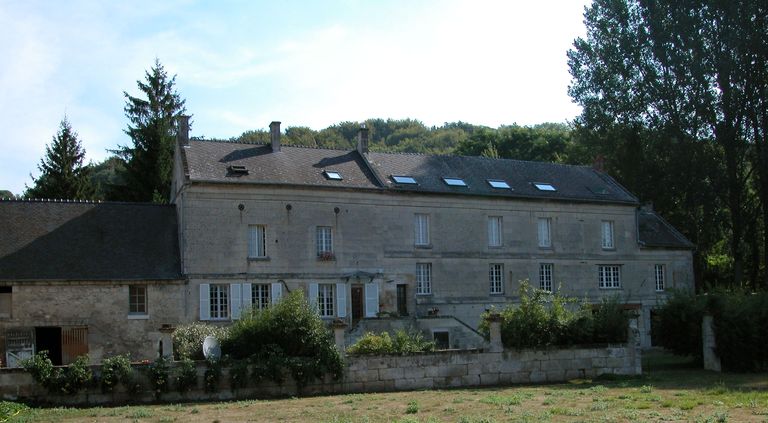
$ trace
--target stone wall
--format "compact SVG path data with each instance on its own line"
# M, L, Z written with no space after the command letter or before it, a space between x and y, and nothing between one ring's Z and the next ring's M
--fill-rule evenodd
M575 378L591 378L606 374L637 375L642 373L640 350L634 343L625 345L575 348L554 350L507 350L499 352L489 352L477 350L451 350L405 356L347 356L343 378L339 381L323 380L299 389L290 379L283 384L263 383L232 391L229 384L229 370L224 368L217 393L206 393L203 389L205 362L198 362L198 387L187 393L169 392L162 395L161 401L223 400L243 398L342 393L353 393L461 387L560 382ZM29 374L19 369L0 370L0 396L5 400L22 400L39 403L76 405L80 404L143 403L156 401L146 379L142 383L147 388L141 392L129 395L120 386L116 393L104 394L96 387L72 396L49 395L42 387L36 385ZM146 375L137 365L139 375ZM93 367L95 373L99 367Z

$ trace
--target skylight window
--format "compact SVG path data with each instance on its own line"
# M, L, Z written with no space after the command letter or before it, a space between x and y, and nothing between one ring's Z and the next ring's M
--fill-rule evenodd
M415 178L408 176L400 176L392 175L391 177L394 182L398 184L417 184Z
M510 185L505 181L501 180L496 180L488 179L487 181L490 186L497 189L511 189Z
M552 185L548 183L533 183L533 184L538 190L543 191L556 191L556 188Z
M245 175L249 174L249 173L248 169L244 166L240 165L231 165L229 166L228 167L228 171L230 174L241 175Z
M341 180L343 179L340 173L335 171L329 171L327 170L323 172L326 178L332 180Z
M467 187L467 186L466 182L462 179L458 178L444 177L443 180L447 185L452 186L463 187Z

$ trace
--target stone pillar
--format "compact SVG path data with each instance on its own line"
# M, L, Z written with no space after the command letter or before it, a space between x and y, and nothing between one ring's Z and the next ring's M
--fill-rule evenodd
M344 353L346 349L345 340L345 330L347 325L344 321L340 319L335 319L332 325L334 334L335 343L337 348L340 352Z
M638 375L642 375L642 362L641 339L638 318L632 316L629 320L627 342L628 356L631 360L630 367L633 369L631 374Z
M175 326L164 324L159 330L160 334L158 348L158 354L165 358L173 360L173 347L172 334L175 330Z
M720 359L716 353L716 343L713 325L713 316L704 316L702 322L702 333L703 355L703 362L705 370L712 370L718 372L722 372Z
M502 319L500 313L491 313L487 318L489 325L490 338L489 342L490 346L489 348L489 352L503 352L503 345L501 335L501 321Z

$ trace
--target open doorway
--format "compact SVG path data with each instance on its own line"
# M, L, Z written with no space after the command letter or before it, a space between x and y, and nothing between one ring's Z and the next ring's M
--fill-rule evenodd
M54 365L62 365L62 332L61 327L35 327L35 348L36 352L45 350L48 351L48 356Z
M353 322L356 322L363 318L363 301L364 303L363 294L363 286L355 284L351 288L351 303L352 318Z

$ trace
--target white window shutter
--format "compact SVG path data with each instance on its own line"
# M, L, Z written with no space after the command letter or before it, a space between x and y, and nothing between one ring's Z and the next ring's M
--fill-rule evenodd
M318 309L317 303L318 297L318 284L316 283L310 283L309 286L309 296L308 301L310 305L311 306L315 309Z
M201 284L200 287L200 311L199 309L200 320L210 320L210 284Z
M344 318L347 314L347 294L346 285L342 283L336 283L337 303L337 316L340 318Z
M242 301L242 297L241 284L230 284L230 294L231 312L231 316L233 320L237 320L241 317Z
M272 283L271 286L271 304L275 304L279 302L282 296L282 284L280 283Z
M249 308L253 308L253 304L252 300L253 296L252 291L252 283L243 283L242 286L242 309Z
M379 311L379 288L377 282L372 282L365 285L365 317L376 317Z

